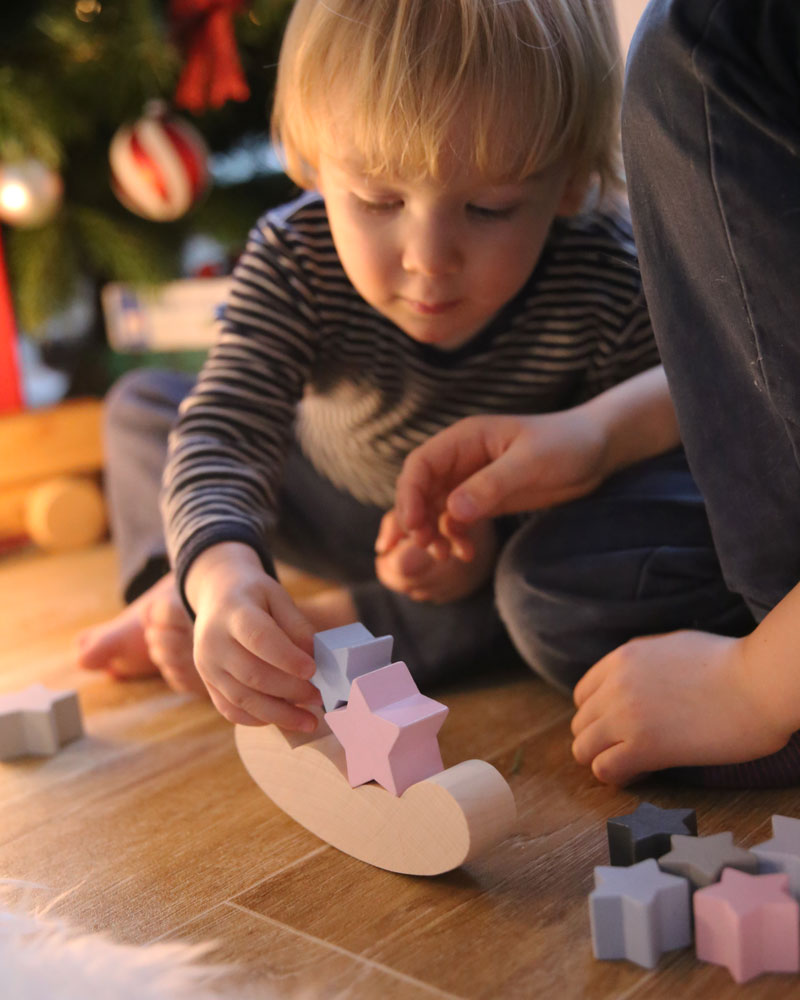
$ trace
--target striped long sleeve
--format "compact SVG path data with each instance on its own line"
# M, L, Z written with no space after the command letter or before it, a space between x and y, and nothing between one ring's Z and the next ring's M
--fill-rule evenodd
M578 403L659 362L642 292L629 223L621 216L596 213L556 223L537 266L524 288L469 343L451 352L415 342L365 302L354 289L338 261L321 198L309 194L259 220L236 269L221 331L171 436L161 501L170 555L181 582L190 562L206 547L228 539L249 543L271 570L268 535L275 522L283 462L295 437L317 471L361 501L386 508L393 502L394 486L405 456L427 437L461 418L478 413L535 413L561 409Z

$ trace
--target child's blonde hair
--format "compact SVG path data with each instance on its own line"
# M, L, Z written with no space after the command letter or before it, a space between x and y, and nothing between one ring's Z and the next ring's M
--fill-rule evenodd
M455 123L467 115L471 128L471 165L491 180L517 181L558 162L567 163L575 175L597 178L602 192L621 188L618 124L622 66L612 0L297 0L288 24L281 51L272 123L273 137L292 179L302 187L313 187L320 152L336 153L337 129L342 121L369 174L427 175L441 177L452 146Z

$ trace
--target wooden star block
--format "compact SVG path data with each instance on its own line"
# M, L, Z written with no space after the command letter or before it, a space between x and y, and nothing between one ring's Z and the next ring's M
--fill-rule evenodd
M688 879L694 889L699 889L718 881L724 868L733 868L754 874L758 872L758 858L754 853L734 845L732 832L725 832L716 835L701 837L693 837L681 835L673 835L671 839L672 850L658 859L658 863L663 871L682 876Z
M800 819L779 815L773 815L772 820L773 838L751 848L759 861L759 871L763 873L785 872L788 876L790 893L796 898L800 898Z
M34 684L21 691L0 696L0 761L26 755L52 755L63 745L83 735L83 727L77 695L74 691L53 691L40 684Z
M726 966L735 980L741 984L765 972L795 972L800 970L800 907L788 892L789 879L786 874L751 875L728 867L723 872L720 882L697 891L694 895L694 910L697 957L703 961Z
M355 678L390 663L393 643L393 636L374 637L361 622L315 633L314 640L314 657L317 669L311 681L321 692L325 711L331 711L348 702L352 683Z
M649 858L658 858L671 850L670 838L674 834L697 836L697 822L695 810L689 809L663 809L649 802L641 802L633 813L611 818L607 822L610 864L617 866L627 866Z
M324 718L345 749L348 779L353 787L375 780L394 795L400 795L410 786L443 770L443 765L437 737L448 711L446 706L420 693L405 663L399 661L356 678L353 682L348 706L327 713Z
M490 764L480 760L464 761L408 788L400 797L371 782L353 789L347 779L344 749L323 723L313 736L285 733L276 726L255 727L235 726L237 752L254 781L277 806L312 833L339 850L382 869L412 875L438 875L479 857L510 834L517 818L514 797L503 776Z
M688 946L691 942L690 897L689 884L685 879L661 872L655 859L647 859L627 867L603 866L595 868L595 889L589 896L590 919L594 956L599 959L627 959L647 968L653 968L664 951Z

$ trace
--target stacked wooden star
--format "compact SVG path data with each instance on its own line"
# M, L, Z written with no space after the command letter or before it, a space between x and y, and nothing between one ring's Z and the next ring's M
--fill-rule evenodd
M800 972L800 819L773 815L773 838L748 851L734 844L732 832L698 837L696 816L693 810L665 809L642 802L633 813L608 820L610 865L595 868L595 888L588 899L594 956L601 959L625 958L647 968L654 968L663 952L691 945L693 936L698 959L726 967L737 982L745 982L765 972Z

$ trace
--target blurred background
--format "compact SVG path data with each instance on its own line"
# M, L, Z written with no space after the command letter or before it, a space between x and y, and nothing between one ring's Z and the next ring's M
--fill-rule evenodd
M213 331L213 307L224 295L225 280L254 220L266 209L294 193L268 146L267 123L280 37L292 0L5 0L0 7L0 387L0 412L43 406L71 396L102 395L117 376L136 364L166 362L176 367L195 368ZM625 50L646 0L616 0L620 30Z

